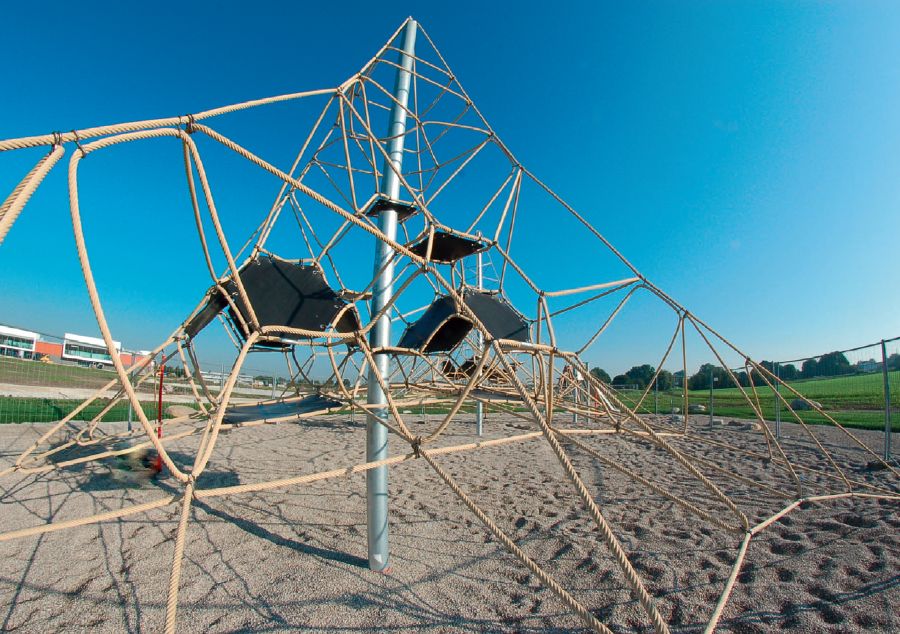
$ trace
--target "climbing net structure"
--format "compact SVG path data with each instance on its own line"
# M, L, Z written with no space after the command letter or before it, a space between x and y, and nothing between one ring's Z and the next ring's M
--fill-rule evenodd
M516 542L441 464L441 456L544 439L597 529L597 547L605 549L657 633L669 626L569 454L574 451L620 473L674 504L697 521L734 535L737 550L732 572L710 614L707 630L716 628L754 536L804 503L851 497L898 499L896 470L814 402L809 401L642 275L588 220L525 168L489 125L421 26L415 55L403 49L407 21L363 68L337 87L260 99L192 114L0 141L0 152L50 147L0 206L0 245L40 183L69 151L68 187L75 243L93 310L115 367L115 378L48 430L0 474L42 474L152 448L182 492L104 513L0 533L0 541L24 538L180 504L164 630L175 631L182 560L192 501L297 486L422 459L503 545L594 632L610 629ZM168 338L129 368L119 358L95 278L82 219L91 212L80 196L81 174L94 154L162 138L180 150L194 222L211 283ZM639 296L661 305L673 321L653 379L677 356L687 377L689 334L716 357L755 414L753 450L691 433L688 390L683 390L682 417L649 417L638 414L651 386L631 405L610 385L591 374L583 355L598 344L632 299ZM221 431L290 421L348 408L377 417L407 450L385 459L281 479L214 488L199 487L198 480L223 441ZM221 222L203 154L223 150L277 179L281 189L253 232L236 246ZM213 126L227 114L299 101L321 105L292 165L280 167ZM161 438L136 393L165 363L182 366L197 411L166 420ZM452 446L435 443L475 403L534 424L534 432ZM250 354L282 356L292 379L277 398L249 405L231 401L239 372ZM604 454L602 440L613 437L650 447L696 488L697 495L683 496ZM763 413L758 390L776 388L784 410L800 425L825 468L804 467L772 430ZM877 470L863 477L838 461L796 410L816 409ZM697 443L712 443L761 461L784 482L775 490L733 467L692 454ZM213 390L200 371L198 347L223 333L235 348L234 362L220 390ZM724 484L779 501L765 521L753 523ZM133 432L107 433L100 421L118 402L129 401L141 425ZM414 433L404 407L442 406L447 413L426 433ZM166 446L190 435L200 439L192 464L176 462ZM92 420L71 431L76 416L111 390L116 393ZM569 252L560 236L579 231L594 242L589 253ZM750 386L742 386L723 356L742 358ZM397 236L390 235L378 221L386 209L397 215ZM392 340L379 342L372 332L386 322L396 326ZM89 450L70 460L51 459L73 446ZM385 395L384 402L367 403L366 394L376 384ZM384 256L373 271L368 261L374 245ZM548 288L544 279L572 281L569 288ZM405 74L407 85L402 100L393 82ZM486 283L479 274L486 261L494 273ZM402 113L403 127L391 127L391 113ZM398 185L398 192L384 192L388 174ZM394 284L385 294L385 272Z

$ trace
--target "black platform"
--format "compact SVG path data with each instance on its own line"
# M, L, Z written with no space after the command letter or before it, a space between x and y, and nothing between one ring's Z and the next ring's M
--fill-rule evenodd
M442 263L452 263L458 260L484 250L489 246L486 242L470 239L456 234L443 231L435 231L432 242L431 261ZM428 236L425 237L409 247L412 252L424 258L427 252L428 244Z
M463 341L473 326L469 320L458 313L453 298L449 296L442 296L432 303L420 319L407 327L400 340L399 347L416 349L424 353L443 352L452 350ZM503 298L492 294L474 291L467 291L462 295L466 304L484 325L493 338L530 342L530 334L527 320L519 313Z
M399 223L402 223L410 217L418 212L418 208L411 204L382 197L378 197L366 212L366 215L370 217L376 217L380 215L381 211L388 209L393 209L397 214Z
M297 399L265 403L257 403L246 405L232 405L227 408L223 422L230 424L238 424L259 421L271 420L272 421L303 417L317 413L325 413L333 409L341 407L343 402L316 394Z
M260 326L280 326L322 332L332 327L340 333L352 332L360 328L359 318L356 309L341 297L328 285L320 268L271 258L259 258L248 262L239 271L241 280ZM238 334L245 340L249 335L221 292L215 286L206 305L185 327L186 333L193 338L223 310L227 307L228 317ZM236 305L243 320L249 324L250 315L238 292L237 284L230 278L224 286ZM285 336L296 339L297 335L285 333Z

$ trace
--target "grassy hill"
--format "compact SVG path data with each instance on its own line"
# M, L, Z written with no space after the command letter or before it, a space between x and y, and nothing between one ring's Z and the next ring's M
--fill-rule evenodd
M883 373L873 373L791 381L787 384L805 397L820 403L825 411L841 424L851 427L874 429L882 429L884 425ZM755 418L753 411L737 387L713 389L713 408L716 416L747 418ZM900 432L900 371L893 371L888 373L891 388L892 424L893 431ZM756 387L756 392L763 415L768 420L775 420L775 396L768 386ZM659 393L659 413L667 413L682 406L680 389ZM710 390L693 390L688 392L689 402L703 405L709 413L710 403ZM815 411L797 411L798 416L806 423L827 424L829 419ZM621 392L624 401L630 405L636 403L641 393L633 389ZM652 391L643 402L642 411L653 413L656 409ZM782 404L781 415L782 421L796 421L790 412ZM783 387L780 392L790 404L796 397ZM753 396L751 388L744 388L748 395Z

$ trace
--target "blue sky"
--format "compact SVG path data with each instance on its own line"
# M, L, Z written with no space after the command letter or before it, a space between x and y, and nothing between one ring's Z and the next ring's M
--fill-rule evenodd
M900 335L900 296L893 287L900 264L900 107L900 7L896 3L816 2L455 3L347 3L181 3L140 9L117 3L8 4L1 9L6 29L0 61L5 97L0 103L0 139L196 111L241 100L338 84L365 63L408 14L420 20L487 119L520 160L584 214L649 278L756 358L792 358ZM152 148L147 156L98 159L90 168L119 183L119 188L87 190L93 216L109 222L87 224L97 248L111 252L98 276L115 315L114 334L130 348L149 348L171 331L174 317L192 309L182 298L197 295L178 274L180 252L193 244L159 232L163 209L173 201L149 184L179 176L180 164ZM34 197L0 250L0 322L48 332L96 332L73 247L63 164ZM306 121L300 114L276 131L250 118L241 132L261 154L279 157L286 135L298 148ZM614 373L653 359L653 351L635 329L590 360ZM277 191L272 179L234 182L228 193L256 215ZM0 186L4 196L44 150L0 157ZM660 333L657 344L671 333L666 321L635 322ZM562 247L584 255L584 267L591 266L591 251L577 240ZM138 176L145 186L128 189ZM113 256L132 255L121 264Z

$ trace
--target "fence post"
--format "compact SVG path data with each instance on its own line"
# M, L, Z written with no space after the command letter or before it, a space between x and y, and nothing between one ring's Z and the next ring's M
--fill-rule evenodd
M885 422L885 431L883 457L886 463L891 459L891 447L892 437L890 388L885 340L881 339L882 364L883 382L884 388L883 388L885 403L885 414L884 418Z
M776 378L774 399L775 397L775 437L780 440L781 436L781 416L780 393L780 364L775 362L775 370Z
M713 428L713 414L714 410L713 401L713 390L714 374L712 368L709 373L709 427L711 431Z
M658 379L654 383L654 393L655 411L655 415L659 416L659 411L658 388Z
M133 407L130 399L126 399L128 403L127 420L127 431L132 433L133 429ZM134 375L135 377L134 371L128 373L129 379L133 385Z
M576 379L578 370L573 370L573 374L572 379L575 384L573 392L574 403L573 424L578 424L578 408L580 404L579 396L580 384Z

